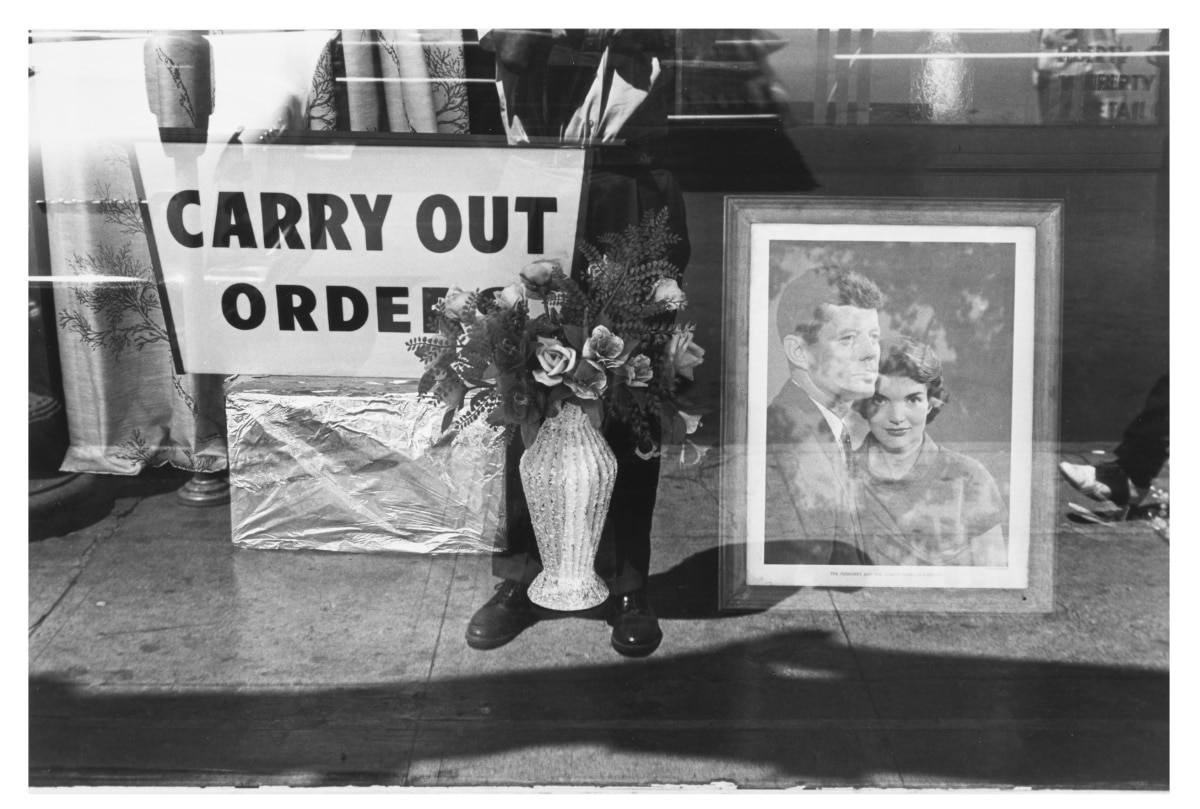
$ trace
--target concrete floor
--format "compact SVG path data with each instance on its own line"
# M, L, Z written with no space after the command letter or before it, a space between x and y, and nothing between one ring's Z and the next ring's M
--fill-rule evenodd
M1066 519L1066 499L1084 500L1061 488L1056 609L1043 616L884 615L768 611L730 616L716 611L716 482L703 470L678 471L662 480L651 589L666 634L662 648L647 660L624 660L608 646L609 627L600 618L543 621L504 648L482 653L467 648L462 635L471 613L493 593L488 557L473 555L364 555L234 549L227 507L185 507L173 494L186 476L162 470L131 479L103 478L87 502L32 522L29 575L30 785L377 785L450 786L723 784L744 787L1038 787L1165 789L1168 785L1168 543L1145 522L1096 527Z

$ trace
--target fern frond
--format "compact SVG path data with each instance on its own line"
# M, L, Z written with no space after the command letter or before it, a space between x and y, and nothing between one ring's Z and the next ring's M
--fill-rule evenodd
M451 430L460 431L476 421L489 415L499 402L499 397L494 391L489 390L479 393L473 397L466 410L454 419L451 425Z

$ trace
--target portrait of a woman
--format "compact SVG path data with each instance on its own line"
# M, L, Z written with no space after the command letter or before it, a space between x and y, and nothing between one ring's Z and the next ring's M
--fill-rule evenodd
M930 346L908 339L890 349L882 358L874 395L858 405L871 430L856 454L855 473L857 508L861 522L865 554L872 565L1003 566L1007 563L1007 548L1003 528L1003 499L994 478L979 461L939 445L925 430L949 399L939 357Z

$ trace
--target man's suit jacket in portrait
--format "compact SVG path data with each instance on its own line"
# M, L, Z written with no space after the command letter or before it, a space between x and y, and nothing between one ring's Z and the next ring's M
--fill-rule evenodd
M861 532L855 505L852 476L835 434L816 403L794 382L789 379L768 409L766 468L766 501L765 564L869 564L861 551ZM866 429L865 423L856 412L848 418L854 445L860 444Z

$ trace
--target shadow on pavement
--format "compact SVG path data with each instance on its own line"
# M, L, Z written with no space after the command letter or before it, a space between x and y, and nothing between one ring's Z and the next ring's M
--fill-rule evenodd
M884 782L923 785L1163 789L1168 788L1169 674L1129 668L848 648L822 632L796 630L677 655L565 668L541 668L390 685L281 692L233 690L123 694L77 689L58 678L41 676L30 681L30 775L32 784L311 785L368 784L414 785L628 784L675 781L667 767L696 761L705 781L732 780L746 786L872 786ZM580 746L610 751L578 764ZM630 759L658 777L631 775ZM625 768L610 769L619 756Z
M192 477L191 473L168 466L148 469L139 475L131 476L96 474L81 475L87 484L64 492L67 496L60 500L55 499L51 490L36 510L31 508L29 524L29 542L61 536L93 526L110 515L117 500L130 497L143 498L178 490Z

